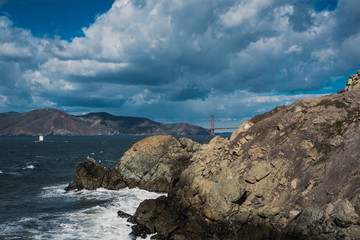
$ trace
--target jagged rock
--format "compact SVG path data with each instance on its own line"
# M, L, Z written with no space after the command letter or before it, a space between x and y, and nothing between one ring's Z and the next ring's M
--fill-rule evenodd
M123 211L119 210L117 213L118 216L122 218L127 218L127 219L132 217L133 216Z
M233 132L230 138L230 142L231 141L236 138L239 134L246 131L253 126L253 123L249 121L244 121L238 128L236 132Z
M111 169L101 166L94 158L89 158L84 162L78 165L76 172L76 177L74 182L70 183L66 189L66 191L73 190L79 190L84 189L93 190L101 187L111 189L119 189L127 186L125 184L121 179L121 176L117 174L114 170L109 170Z
M260 161L262 162L255 163L246 174L244 178L245 178L246 181L250 183L254 183L257 181L259 181L266 177L271 172L272 168L270 164L265 161Z
M337 226L342 227L348 227L353 224L356 224L358 220L359 216L358 215L355 211L354 207L346 198L345 200L341 199L335 203L335 219L334 219Z
M209 219L216 220L221 220L225 216L229 215L229 212L233 211L238 212L238 206L241 202L241 197L246 193L245 184L238 181L238 179L226 179L226 180L216 183L212 185L206 199L206 205L204 208L204 213Z
M168 239L181 240L193 239L198 240L207 239L205 230L201 227L201 223L197 222L192 216L186 216L187 212L185 210L181 213L177 211L176 202L170 201L165 197L163 196L156 199L151 199L143 201L139 206L130 221L136 224L132 227L132 231L131 235L135 236L141 236L145 239L146 234L153 233L157 233L156 239L163 239L163 236L168 236Z

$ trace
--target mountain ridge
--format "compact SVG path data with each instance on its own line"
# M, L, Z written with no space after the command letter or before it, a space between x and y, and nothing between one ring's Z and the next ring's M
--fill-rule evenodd
M38 135L57 135L61 136L66 135L130 135L156 135L160 134L183 135L207 135L211 133L207 130L198 126L186 123L166 124L154 121L147 118L124 116L117 116L104 112L96 112L78 116L69 114L54 108L47 108L43 109L38 109L22 113L10 112L4 113L0 113L0 136Z

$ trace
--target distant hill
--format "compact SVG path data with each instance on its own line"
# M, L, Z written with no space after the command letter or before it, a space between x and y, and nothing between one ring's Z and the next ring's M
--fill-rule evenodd
M0 113L0 118L12 118L17 116L21 114L20 113L14 112L8 112L4 113Z
M162 134L181 135L208 135L210 131L201 127L186 123L170 124L159 123L146 118L115 116L105 112L91 113L80 116L74 116L56 109L49 108L30 111L22 114L13 112L4 113L0 113L0 135L11 135L15 136L22 135L37 135L41 134L46 135L123 135L127 134L148 135Z

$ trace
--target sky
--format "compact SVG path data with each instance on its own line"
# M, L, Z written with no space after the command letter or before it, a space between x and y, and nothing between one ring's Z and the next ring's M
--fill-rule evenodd
M0 0L0 112L16 111L21 112L43 108L56 108L77 116L91 112L108 112L114 115L144 117L167 123L187 122L210 128L210 115L215 115L215 127L237 127L243 121L280 105L289 104L298 99L336 93L338 89L344 88L347 77L360 69L360 5L358 0L100 0Z

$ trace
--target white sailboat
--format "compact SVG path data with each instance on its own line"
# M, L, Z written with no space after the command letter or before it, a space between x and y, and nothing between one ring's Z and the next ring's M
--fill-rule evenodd
M44 136L43 135L39 135L39 142L43 142L44 140Z

